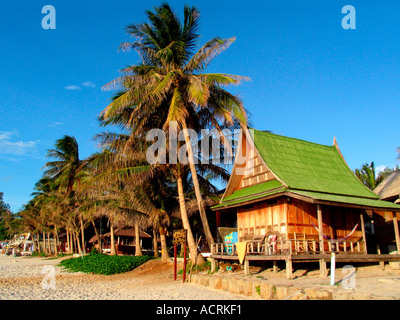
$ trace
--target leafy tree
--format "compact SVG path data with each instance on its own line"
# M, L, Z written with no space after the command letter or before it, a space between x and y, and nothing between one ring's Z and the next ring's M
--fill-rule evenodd
M179 130L183 130L188 153L191 176L205 235L209 244L213 244L213 238L207 221L199 179L194 160L195 156L187 129L214 128L220 132L223 126L247 125L247 114L239 98L226 91L224 87L230 85L236 85L247 78L239 76L220 73L203 73L205 69L216 56L230 46L235 39L223 39L216 37L207 42L196 52L200 14L196 8L185 6L183 25L167 3L165 3L151 11L146 11L149 23L128 25L125 31L137 40L135 42L122 44L122 50L137 50L142 60L140 64L128 67L122 70L123 75L109 84L107 87L120 89L109 106L102 112L102 118L110 123L117 124L130 129L130 141L132 145L147 132L147 128L162 128L167 130L172 121L177 122ZM185 210L182 175L185 167L179 163L175 166L175 171L182 217L185 227L188 231L188 240L192 258L195 254L190 227Z
M3 197L3 192L0 192L0 240L4 240L9 238L10 234L10 231L12 234L12 230L10 230L10 228L13 224L14 217L13 217L12 213L8 204L4 202Z

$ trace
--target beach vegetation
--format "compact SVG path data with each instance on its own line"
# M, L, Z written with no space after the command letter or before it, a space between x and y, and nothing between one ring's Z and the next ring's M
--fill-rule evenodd
M146 255L140 256L114 256L102 254L95 252L88 254L81 257L73 258L66 259L61 261L59 265L71 272L82 272L92 274L110 275L122 273L130 271L136 268L147 261L151 259L151 257Z

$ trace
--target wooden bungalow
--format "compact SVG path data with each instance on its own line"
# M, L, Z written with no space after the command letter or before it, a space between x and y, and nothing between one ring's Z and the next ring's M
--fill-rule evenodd
M220 260L237 260L244 250L237 251L238 247L245 248L244 264L246 273L251 261L274 261L274 267L279 259L286 262L287 275L291 279L292 263L319 261L322 277L327 275L326 263L334 252L338 262L400 261L400 241L398 225L400 206L390 202L380 200L378 196L362 184L347 165L334 138L333 146L327 146L256 130L244 130L239 140L237 153L230 180L219 204L211 208L216 212L217 228L234 227L238 234L238 242L232 249L232 244L215 243L212 248L213 267ZM387 229L389 224L392 232L384 237L379 230Z
M135 233L134 228L130 227L118 227L114 232L115 241L115 245L117 254L135 254ZM145 251L150 250L146 248L151 248L152 243L151 240L151 236L145 232L140 230L139 233L141 247ZM109 252L111 247L110 232L109 232L101 236L103 240L102 247L104 252ZM89 243L93 244L97 250L99 247L97 236L95 234L89 241Z

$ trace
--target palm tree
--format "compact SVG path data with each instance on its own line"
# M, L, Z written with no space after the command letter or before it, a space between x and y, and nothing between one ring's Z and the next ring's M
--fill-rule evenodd
M168 5L164 3L159 7L154 8L154 12L146 11L150 23L128 25L126 32L137 39L131 43L126 43L121 46L124 50L134 49L138 51L143 64L128 67L122 70L123 75L109 84L106 88L113 88L120 87L120 91L102 113L104 119L116 118L132 131L130 141L135 141L139 137L143 136L146 128L153 127L155 122L159 123L159 127L167 130L171 121L175 121L183 132L188 153L190 171L206 238L209 244L213 244L213 237L211 233L205 211L194 159L195 157L187 129L193 129L204 128L206 124L218 130L225 125L233 125L238 121L242 126L247 124L247 114L239 98L226 91L221 87L233 84L235 85L248 78L220 73L202 73L214 57L233 44L234 38L224 39L217 37L209 41L194 53L198 38L199 12L196 8L185 6L184 11L184 21L182 25L178 18ZM177 168L177 183L180 196L182 196L181 181L181 168ZM180 198L182 221L186 220L182 198ZM185 224L185 229L190 227Z
M71 210L75 209L74 191L74 186L76 183L83 168L87 165L87 161L79 159L79 149L77 140L71 136L66 135L57 140L55 145L55 149L49 149L46 156L57 160L53 161L47 162L45 166L47 169L44 174L44 175L53 179L58 186L59 189L65 189L65 197L67 200L67 207ZM82 248L80 242L78 245L79 251L84 250L85 252L83 232L84 225L83 218L80 216L79 223L81 234ZM79 238L75 231L75 237ZM73 219L69 222L74 222ZM73 223L72 226L77 225Z
M374 162L371 162L371 164L366 163L360 168L362 169L355 169L355 174L362 183L370 189L373 190L384 180L384 178L388 176L389 174L398 169L398 167L392 168L387 167L383 170L376 174L375 166Z

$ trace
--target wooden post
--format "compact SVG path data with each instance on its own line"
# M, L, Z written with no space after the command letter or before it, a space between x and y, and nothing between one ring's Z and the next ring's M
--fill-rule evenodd
M211 259L211 272L216 272L218 264L218 261L216 259L212 258Z
M273 262L273 272L276 273L278 272L278 267L277 262L275 259Z
M366 237L364 221L363 212L361 212L360 216L360 220L362 231L364 247L365 250L365 254L367 254L367 248Z
M186 271L187 255L187 246L186 235L185 238L184 247L184 251L183 268L183 283L185 283L186 279Z
M321 205L317 204L317 213L319 234L320 250L320 254L324 254L325 252L324 248L323 235L323 229L322 212ZM320 260L319 258L320 272L320 277L322 278L326 278L327 274L327 267L325 259L321 258Z
M288 279L291 280L292 278L293 267L292 266L292 259L288 258L290 259L286 259L286 274Z
M400 239L398 223L397 214L396 212L392 212L393 216L393 220L395 235L397 251L397 254L400 254Z
M244 271L245 275L249 275L249 260L245 258L244 265Z
M174 280L178 279L177 278L177 245L175 242L174 247Z

